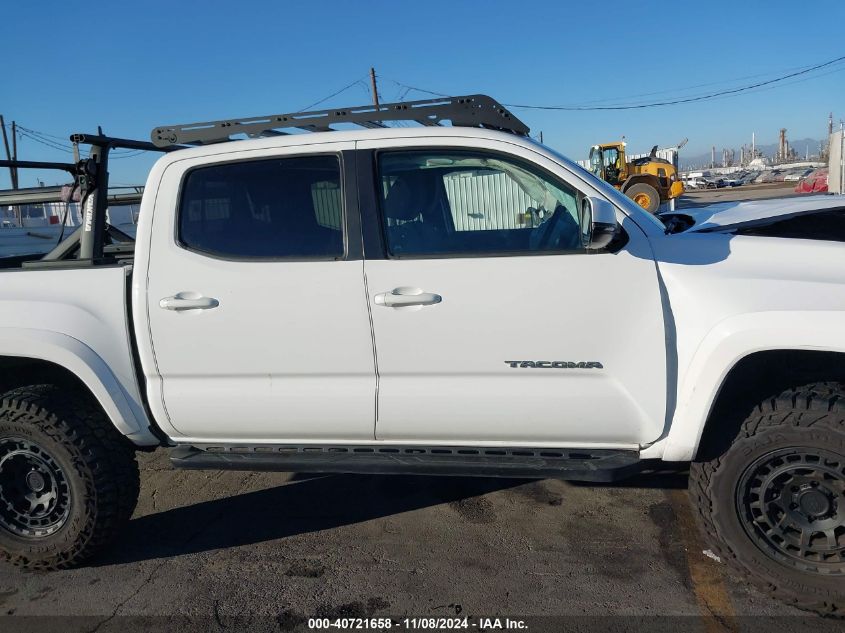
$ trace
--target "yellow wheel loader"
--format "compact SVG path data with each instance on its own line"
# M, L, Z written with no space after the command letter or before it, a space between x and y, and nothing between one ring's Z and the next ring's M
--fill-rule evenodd
M661 204L678 197L684 193L683 183L678 178L677 171L672 163L656 156L657 146L654 146L649 156L626 161L625 142L619 142L596 145L590 149L590 169L595 175L621 191L643 208L654 214Z

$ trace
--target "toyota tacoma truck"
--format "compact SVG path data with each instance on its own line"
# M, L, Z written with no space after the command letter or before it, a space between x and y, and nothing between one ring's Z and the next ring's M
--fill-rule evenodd
M175 468L467 475L613 481L665 462L689 463L690 498L715 553L762 590L802 609L845 615L845 200L834 196L745 209L654 216L574 163L530 138L525 124L488 96L473 96L157 127L148 142L79 134L70 138L91 155L66 165L84 212L82 226L45 256L5 261L0 283L0 557L24 568L55 569L81 564L112 540L133 512L140 489L135 452L168 446ZM135 242L106 223L109 150L117 147L162 151L146 181Z

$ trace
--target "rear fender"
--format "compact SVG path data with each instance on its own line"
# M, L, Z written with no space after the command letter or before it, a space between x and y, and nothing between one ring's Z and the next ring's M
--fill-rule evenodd
M65 334L45 330L18 328L0 328L0 356L47 361L67 370L80 380L89 390L117 429L134 443L140 445L158 444L159 440L150 432L146 415L142 407L128 396L106 362L92 349L80 341Z

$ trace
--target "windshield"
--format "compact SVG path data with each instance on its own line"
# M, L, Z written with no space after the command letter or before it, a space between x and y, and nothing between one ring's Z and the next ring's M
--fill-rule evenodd
M656 226L662 231L666 231L666 225L656 216L647 212L629 198L613 187L593 174L588 170L554 150L542 144L544 149L552 154L561 162L573 171L577 171L586 180L610 200L625 210L628 214L637 218L642 218L646 219Z

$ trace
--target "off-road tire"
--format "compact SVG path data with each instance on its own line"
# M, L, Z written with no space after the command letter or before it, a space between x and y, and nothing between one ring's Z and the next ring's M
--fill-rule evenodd
M644 194L648 196L649 200L648 206L639 205L651 214L656 213L660 205L660 195L657 189L646 183L641 182L632 185L624 191L625 195L636 202L636 196L639 194Z
M46 570L62 569L77 565L90 558L108 544L129 519L136 505L139 491L139 473L132 444L118 432L96 404L68 389L49 385L33 385L6 392L0 399L0 442L13 438L32 443L49 456L58 467L65 481L69 499L66 519L55 532L44 536L22 536L0 524L0 559L24 568Z
M840 383L816 383L792 389L763 400L747 416L729 447L718 456L707 455L708 461L697 461L691 464L689 486L699 525L717 555L763 592L798 608L834 617L845 617L845 574L803 570L783 556L783 563L765 551L763 539L753 540L741 516L741 479L761 460L778 451L789 449L810 454L817 450L827 451L843 458L837 462L828 460L840 473L845 472L845 390ZM845 503L845 496L841 495L830 506L835 509ZM837 543L845 546L845 534ZM840 562L842 554L840 549L837 556Z

